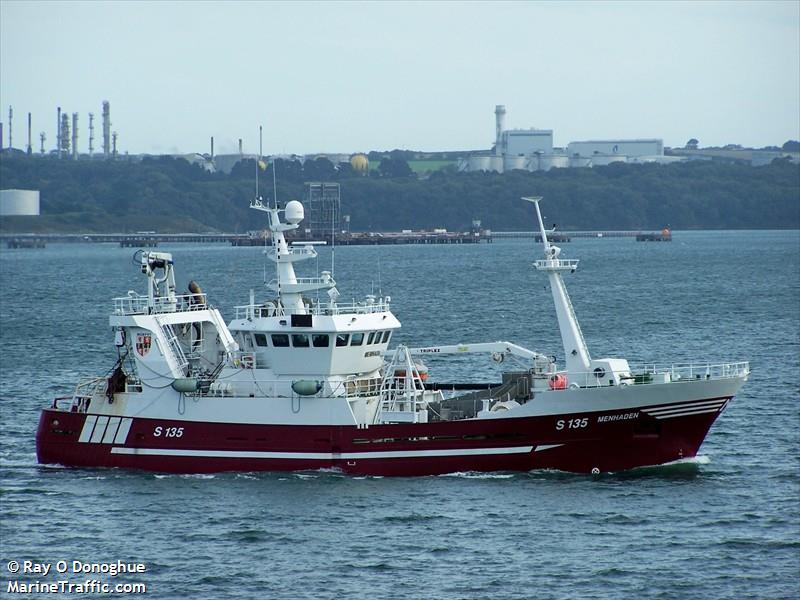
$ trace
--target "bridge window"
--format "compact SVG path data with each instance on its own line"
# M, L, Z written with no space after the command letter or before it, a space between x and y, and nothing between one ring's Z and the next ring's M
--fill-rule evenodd
M272 340L273 346L278 347L289 347L289 338L288 334L272 334Z
M292 334L292 345L295 347L309 347L309 338L307 334Z
M254 336L257 346L264 347L268 346L267 336L265 334L259 333L255 333Z
M375 333L376 332L371 332L368 337L367 344L369 345L374 343Z
M388 331L388 330L384 332L383 335L382 343L388 343L389 340L391 336L391 331Z
M364 333L353 333L352 336L351 342L351 346L359 346L363 344L364 337Z
M349 334L341 334L341 333L336 335L336 346L339 347L347 346L348 344L349 338Z
M312 334L312 344L314 348L329 347L329 336L326 334Z

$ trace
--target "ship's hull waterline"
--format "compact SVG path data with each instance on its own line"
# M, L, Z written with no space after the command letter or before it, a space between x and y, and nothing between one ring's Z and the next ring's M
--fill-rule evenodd
M168 473L287 471L330 469L353 475L390 476L432 475L466 471L522 471L550 469L582 473L618 471L648 465L657 465L695 456L713 423L731 398L724 397L681 403L611 411L525 417L434 422L425 424L384 424L367 427L246 424L217 423L145 418L112 417L44 409L37 432L37 450L40 463L80 467L116 467Z

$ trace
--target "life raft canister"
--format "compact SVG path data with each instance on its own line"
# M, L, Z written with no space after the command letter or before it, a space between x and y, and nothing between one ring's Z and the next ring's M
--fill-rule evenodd
M422 363L414 361L414 366L416 370L419 375L420 380L424 382L428 379L428 374L429 374L427 366ZM401 378L405 378L407 373L405 368L395 369L394 377L399 379Z
M549 378L548 383L551 390L563 390L567 388L568 384L567 377L563 374L558 373L554 375Z

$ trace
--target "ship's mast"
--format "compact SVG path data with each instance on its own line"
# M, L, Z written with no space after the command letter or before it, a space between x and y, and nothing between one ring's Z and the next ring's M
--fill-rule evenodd
M303 205L297 201L289 201L284 209L280 209L277 200L277 190L275 174L275 156L272 161L273 173L273 206L265 206L258 192L258 183L256 183L256 197L250 202L250 208L268 213L268 223L274 247L266 253L268 258L276 263L276 280L267 283L267 287L278 293L282 310L287 314L305 315L309 312L303 299L303 294L318 290L327 290L333 304L338 294L335 289L336 284L330 272L323 271L320 277L304 278L299 282L292 263L317 257L317 253L311 244L290 247L286 240L284 232L297 229L304 216ZM262 154L260 127L259 161ZM256 165L256 178L260 166ZM279 213L283 213L284 219L282 222Z
M559 259L561 249L549 242L541 214L539 204L541 197L523 197L522 199L534 204L536 209L541 237L544 247L545 259L534 262L536 269L547 273L549 278L565 355L566 368L569 375L585 374L590 370L591 358L560 272L575 272L579 260L569 259Z
M256 161L255 168L255 199L254 203L259 204L261 203L261 197L259 191L259 169L261 168L262 154L263 150L262 145L262 126L259 126L259 152L258 157Z
M151 313L168 306L175 307L177 303L175 292L176 288L172 257L171 253L155 252L142 252L140 258L141 272L148 276L148 308ZM157 272L158 268L163 271L160 277ZM165 283L164 289L160 286Z

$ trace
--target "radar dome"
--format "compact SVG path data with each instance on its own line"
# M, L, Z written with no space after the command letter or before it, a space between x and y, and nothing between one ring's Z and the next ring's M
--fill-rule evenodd
M363 154L358 154L351 157L350 162L351 166L355 171L360 173L364 173L368 172L369 168L369 161L367 157Z
M298 200L293 200L288 202L285 208L285 219L287 223L296 224L303 220L304 216L304 207Z

